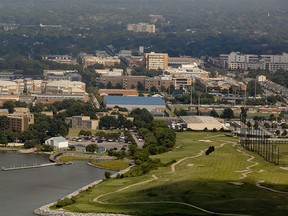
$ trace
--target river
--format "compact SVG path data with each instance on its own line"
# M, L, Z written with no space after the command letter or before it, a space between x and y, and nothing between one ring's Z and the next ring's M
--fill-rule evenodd
M73 165L53 166L40 168L9 171L0 171L0 216L35 216L32 211L41 206L55 201L88 184L99 179L103 179L105 170L98 169L87 165L85 162L74 162ZM17 166L39 164L49 162L48 157L43 155L35 154L21 154L14 152L0 152L0 167L4 166L9 167L14 165Z

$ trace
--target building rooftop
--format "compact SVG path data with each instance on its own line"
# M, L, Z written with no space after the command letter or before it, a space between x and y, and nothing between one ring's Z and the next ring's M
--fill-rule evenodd
M130 96L132 97L126 96L106 96L105 95L104 100L106 104L110 104L129 105L164 105L165 107L165 101L160 97L144 97Z
M181 116L180 118L187 124L198 124L217 125L222 127L222 124L213 117L207 116Z
M67 141L64 137L61 136L57 137L52 137L48 139L52 139L58 142L63 142Z

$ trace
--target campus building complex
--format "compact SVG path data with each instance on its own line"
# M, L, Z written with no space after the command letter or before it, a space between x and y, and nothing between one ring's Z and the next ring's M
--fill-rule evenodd
M239 69L243 70L254 69L259 69L273 71L280 69L288 70L288 53L284 53L281 55L259 55L247 54L242 54L239 52L232 52L229 54L221 54L219 57L219 66L220 66L227 69L235 70Z

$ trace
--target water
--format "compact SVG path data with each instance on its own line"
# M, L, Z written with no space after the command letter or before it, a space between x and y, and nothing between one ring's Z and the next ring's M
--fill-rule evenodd
M55 201L88 184L94 181L104 178L104 174L105 170L98 169L87 165L85 162L75 162L73 165L55 166L33 169L9 171L0 171L0 216L35 216L32 211L41 206ZM24 164L29 165L44 163L49 162L48 157L36 154L20 154L12 152L0 152L0 166L10 167L11 165L20 166Z

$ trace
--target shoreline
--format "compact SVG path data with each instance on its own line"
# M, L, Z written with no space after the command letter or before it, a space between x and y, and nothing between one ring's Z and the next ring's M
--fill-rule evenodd
M107 213L86 213L68 212L60 209L58 210L53 210L49 208L57 202L56 200L55 202L42 206L34 210L33 213L39 216L132 216L130 215L121 214ZM97 180L73 192L62 198L70 198L77 195L82 191L92 186L94 186L102 182L103 180L102 178L101 180ZM127 168L118 172L114 173L111 177L116 177L117 174L123 174L129 171L132 167L133 166L131 166Z

